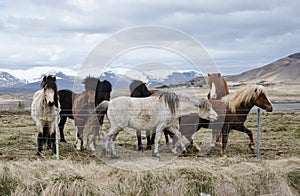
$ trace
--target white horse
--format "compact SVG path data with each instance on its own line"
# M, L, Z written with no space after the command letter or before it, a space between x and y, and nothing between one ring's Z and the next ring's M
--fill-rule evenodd
M60 105L58 99L57 92L56 77L49 75L51 76L44 76L41 86L44 88L34 93L31 109L31 115L37 126L38 132L37 140L38 146L36 155L40 156L44 142L48 140L48 145L51 149L51 143L52 145L52 152L56 155L55 130L56 124L57 126L60 109ZM50 138L47 137L50 136Z
M110 122L110 128L108 132L104 134L105 149L108 153L111 150L112 157L116 156L114 145L114 139L119 132L125 127L129 127L137 130L154 131L156 132L155 143L153 154L154 157L160 157L158 149L163 129L167 129L176 135L183 150L185 150L185 145L181 134L176 127L176 121L180 116L196 113L202 118L210 120L216 120L218 116L216 112L212 108L210 102L206 99L192 98L188 96L180 95L169 92L165 92L157 96L153 96L145 98L118 97L110 101L105 101L98 106L97 111L106 110L107 108L107 116ZM176 146L171 151L176 154Z

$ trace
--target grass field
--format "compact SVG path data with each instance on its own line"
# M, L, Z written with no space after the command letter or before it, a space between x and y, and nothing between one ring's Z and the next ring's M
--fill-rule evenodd
M134 131L123 131L118 136L116 142L118 149L129 149L131 153L135 153L139 156L135 163L131 158L131 164L135 165L133 169L122 169L123 165L129 164L123 156L128 156L120 154L121 159L112 161L106 158L99 158L93 153L87 150L83 151L76 151L73 145L76 129L72 120L68 120L65 130L65 135L68 143L60 143L60 160L56 160L49 149L44 148L42 157L35 157L37 130L28 110L18 111L0 111L0 195L125 195L198 195L202 194L220 195L300 195L300 188L300 111L283 111L270 113L262 112L261 119L261 159L257 160L256 155L251 153L248 147L249 142L247 135L236 131L231 132L229 138L228 152L229 156L225 158L220 157L220 146L212 148L208 154L198 158L196 151L189 156L179 157L173 156L167 161L151 158L151 152L148 151L137 153L137 143ZM211 131L203 129L194 135L194 141L201 145L210 141ZM252 130L256 142L257 118L256 111L250 113L245 125ZM148 165L151 161L157 165L162 164L160 168L138 172L137 163ZM109 128L107 121L104 127ZM120 162L124 163L120 168Z

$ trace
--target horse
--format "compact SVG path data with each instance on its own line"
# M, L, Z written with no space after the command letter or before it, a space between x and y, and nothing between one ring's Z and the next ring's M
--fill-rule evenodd
M181 144L182 149L185 150L185 145L182 136L176 127L176 120L181 116L193 113L197 113L201 118L212 120L217 120L217 113L212 109L211 105L207 99L194 98L169 92L164 92L159 95L144 98L122 97L118 97L110 101L104 101L95 109L99 111L107 109L107 116L110 122L110 128L104 135L105 150L108 154L110 152L112 157L116 157L114 146L114 140L116 136L123 128L128 127L138 130L146 130L156 132L154 150L151 156L160 157L158 149L162 131L165 129L169 130L177 136L177 142ZM176 147L175 145L171 152L176 153Z
M59 99L59 101L61 105L60 120L59 124L60 138L60 142L66 142L64 135L64 128L67 118L74 119L73 114L72 108L74 104L75 97L79 95L70 90L63 89L58 91ZM104 100L110 100L110 94L112 90L112 86L110 82L106 80L102 81L102 82L98 80L97 82L95 96L95 107ZM104 116L101 117L99 117L99 123L100 121L102 125Z
M44 76L41 83L42 89L35 92L33 98L31 106L31 114L32 118L36 123L38 131L37 142L38 146L36 155L40 157L43 148L43 144L46 142L47 138L50 145L52 144L52 150L53 154L56 154L56 149L55 136L56 138L55 130L55 126L57 125L60 109L60 104L58 100L57 90L56 77L51 75L47 76ZM47 137L50 135L50 138Z
M110 100L111 84L107 81L99 82L98 78L88 77L83 82L85 86L85 91L82 93L78 94L75 96L72 108L72 112L74 119L75 125L77 128L77 138L75 142L76 149L78 150L82 150L83 144L83 130L88 117L95 114L94 110L96 105L104 100ZM98 119L101 125L103 122L105 111Z
M208 83L210 90L210 91L207 96L209 100L219 100L223 98L225 96L229 94L229 91L228 86L226 80L222 77L220 73L215 73L209 74L208 72ZM216 144L216 143L220 142L221 136L221 130L215 129L213 129L212 132L212 140L211 145L213 148Z
M131 92L130 97L135 97L139 98L148 97L155 93L155 91L149 91L145 83L139 80L133 80L129 87L130 91ZM146 131L147 146L146 148L147 150L151 150L152 146L153 143L154 145L155 133L152 133L152 137L151 138L150 131ZM138 143L138 151L142 151L143 149L142 141L141 132L140 130L136 130L136 132ZM169 143L168 132L167 130L164 130L165 140L166 138L166 143Z
M233 93L227 95L220 100L210 100L213 108L218 114L218 118L215 122L210 122L206 120L201 118L195 119L195 116L189 115L182 117L181 121L189 122L194 124L194 129L186 130L185 131L185 127L180 124L179 130L188 140L192 141L192 135L196 132L201 128L220 129L222 130L222 150L221 155L226 157L226 148L228 141L229 134L230 130L236 130L247 134L249 138L250 142L249 147L252 153L254 150L254 146L253 135L250 129L246 128L244 124L250 111L252 107L256 106L267 111L268 112L272 112L273 106L267 95L266 91L264 87L259 85L253 85L251 86L246 86L238 90Z
M219 100L223 98L225 96L229 94L229 91L228 86L226 80L222 77L220 73L216 73L210 74L208 72L208 83L210 90L210 91L207 96L209 98L207 99Z

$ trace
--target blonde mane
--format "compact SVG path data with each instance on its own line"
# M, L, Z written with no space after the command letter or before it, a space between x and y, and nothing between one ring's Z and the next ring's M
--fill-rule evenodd
M266 94L265 89L263 86L257 85L253 85L251 86L246 86L237 90L234 92L222 98L226 105L230 110L231 112L235 113L238 107L239 108L242 104L246 105L252 101L250 100L256 99L261 93Z

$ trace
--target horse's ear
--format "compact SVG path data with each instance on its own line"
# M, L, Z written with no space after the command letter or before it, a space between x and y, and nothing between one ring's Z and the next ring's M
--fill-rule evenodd
M210 76L212 74L208 73L207 75Z
M221 73L218 73L217 76L220 77L221 77Z
M53 81L56 81L56 76L54 76L53 79Z

